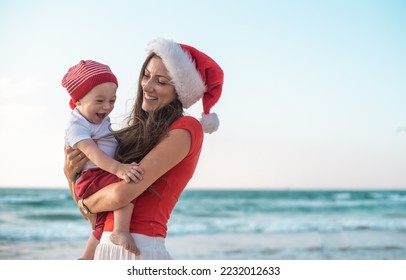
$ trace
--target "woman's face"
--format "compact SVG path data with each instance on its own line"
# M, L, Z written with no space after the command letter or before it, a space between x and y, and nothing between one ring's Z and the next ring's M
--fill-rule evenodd
M156 109L161 108L175 100L177 96L174 86L171 81L169 74L166 68L161 59L161 58L154 56L147 65L142 77L141 84L143 91L143 96L142 109L147 112L150 112Z

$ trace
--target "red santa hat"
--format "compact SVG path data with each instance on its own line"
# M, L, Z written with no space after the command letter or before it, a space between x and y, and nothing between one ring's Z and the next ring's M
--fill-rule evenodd
M211 133L217 130L219 126L219 120L217 114L210 112L211 108L217 103L221 95L224 75L222 70L218 64L211 58L202 52L193 47L184 44L180 44L170 40L158 38L148 44L147 49L148 54L154 53L160 57L165 65L168 71L183 107L187 109L202 98L203 112L200 121L202 125L204 132Z
M76 106L76 102L82 98L91 90L96 86L103 83L110 82L114 83L118 86L117 78L116 77L108 66L99 62L91 60L81 60L79 63L69 68L67 72L64 76L61 82L62 86L66 89L71 97L69 104L73 110Z

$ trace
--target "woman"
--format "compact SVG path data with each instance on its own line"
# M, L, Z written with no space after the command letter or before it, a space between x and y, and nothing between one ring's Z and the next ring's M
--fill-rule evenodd
M224 73L215 61L195 48L168 40L159 38L149 44L147 50L148 55L141 69L136 100L126 128L114 133L119 143L116 159L124 163L139 162L139 167L143 172L143 178L138 182L120 182L109 185L85 199L78 201L73 189L76 172L80 171L86 159L77 151L67 151L64 170L73 196L86 219L94 220L94 213L117 210L136 198L131 222L130 231L141 254L134 254L112 243L109 238L114 224L112 211L107 216L103 234L95 254L95 259L172 259L164 246L167 232L167 223L171 213L182 192L193 175L200 155L203 139L203 132L211 133L217 130L219 123L217 115L209 112L221 96ZM203 112L200 124L194 117L184 116L183 108L188 108L202 98Z

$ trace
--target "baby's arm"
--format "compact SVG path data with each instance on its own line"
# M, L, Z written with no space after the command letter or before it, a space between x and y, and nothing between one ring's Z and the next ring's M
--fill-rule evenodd
M94 141L90 139L86 139L81 141L77 143L77 148L83 152L86 156L91 161L100 168L110 173L114 174L118 177L124 180L128 183L132 180L132 181L137 182L142 179L142 172L137 163L128 164L124 164L117 161L112 158L100 149Z

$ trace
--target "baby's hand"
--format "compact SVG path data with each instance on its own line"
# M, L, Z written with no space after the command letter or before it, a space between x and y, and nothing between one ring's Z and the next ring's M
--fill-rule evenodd
M138 164L134 162L135 163L127 164L119 163L118 169L116 175L120 178L124 180L128 183L132 181L136 183L141 180L142 180L143 170L140 168Z

